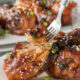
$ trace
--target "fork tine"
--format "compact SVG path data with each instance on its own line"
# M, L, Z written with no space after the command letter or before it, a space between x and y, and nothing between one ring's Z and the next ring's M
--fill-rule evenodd
M54 27L52 30L49 31L52 33L54 33L56 31Z
M48 34L47 34L46 38L47 38L52 34L50 33Z
M51 25L50 27L47 28L48 31L52 29Z
M48 42L52 37L54 35L51 34L47 39Z
M47 41L51 41L55 36L54 33L53 36Z

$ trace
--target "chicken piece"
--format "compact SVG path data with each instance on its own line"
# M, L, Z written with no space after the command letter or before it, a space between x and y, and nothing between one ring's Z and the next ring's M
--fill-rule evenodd
M10 4L3 4L5 5L0 5L0 16L7 10L8 10L14 6Z
M65 8L62 15L62 23L63 25L67 25L71 24L72 21L71 18L72 9L77 5L75 2L69 2L67 6ZM51 7L51 12L54 14L52 15L57 15L58 12L60 7L60 2L55 2Z
M9 10L2 15L2 19L6 22L6 24L11 33L16 34L20 34L18 35L26 33L27 29L29 29L30 27L30 29L34 27L36 23L36 17L33 13L33 15L30 15L30 12L24 11L20 8L13 8Z
M44 24L42 23L47 22L48 23L47 27L56 17L56 16L52 14L52 13L49 8L46 8L45 5L43 6L40 5L40 1L36 1L34 4L34 12L37 18L38 24Z
M14 49L11 55L10 55L5 59L4 63L3 68L8 78L8 79L15 80L25 80L30 79L34 77L43 72L46 67L47 61L46 61L48 57L50 48L44 45L36 44L31 45L33 44L29 44L18 42L14 48Z
M36 43L41 43L42 44L47 43L46 35L47 33L46 27L45 27L41 24L40 23L39 27L36 27L32 29L28 30L26 35L27 39L28 42L31 43L35 44Z
M33 4L35 1L36 0L16 0L15 5L16 7L20 7L21 9L21 7L26 10L33 10L34 9Z
M3 4L5 5L0 5L0 24L2 29L5 29L6 27L5 22L4 24L4 19L3 21L1 17L4 12L12 8L14 6L10 4Z
M80 29L77 29L71 32L66 35L66 34L59 36L55 38L57 40L55 41L57 42L53 43L48 59L48 64L50 65L48 69L47 68L47 72L51 77L55 78L60 79L60 78L64 80L79 80L80 78L79 74L80 76Z

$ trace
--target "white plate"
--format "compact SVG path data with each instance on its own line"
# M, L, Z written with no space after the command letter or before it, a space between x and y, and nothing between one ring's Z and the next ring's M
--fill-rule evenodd
M0 45L13 44L19 41L23 41L21 42L26 41L26 39L25 35L20 36L18 35L7 34L7 35L0 37Z
M3 56L1 57L0 58L0 80L8 80L8 78L6 76L2 67L3 67L4 60L6 57L7 56ZM48 76L45 72L43 74L39 75L39 76L32 79L30 80L44 80L45 77ZM53 79L51 78L51 80L55 80Z
M24 35L20 36L22 35L18 36L20 35L15 35L10 34L0 37L0 45L13 44L19 41L23 41L21 42L26 41L26 36ZM62 27L62 29L60 29L64 32L68 32L71 31L71 26L65 26L67 27Z

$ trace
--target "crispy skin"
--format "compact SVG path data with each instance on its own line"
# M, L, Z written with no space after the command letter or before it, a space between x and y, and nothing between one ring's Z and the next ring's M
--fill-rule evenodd
M34 14L34 16L31 16L27 13L30 13L26 11L25 13L22 9L17 8L13 8L5 12L2 16L3 20L5 21L7 26L11 33L16 34L23 34L28 31L26 30L29 29L30 27L30 29L34 27L36 22L36 18Z
M2 4L4 5L0 5L0 24L2 29L5 29L6 27L5 22L2 18L2 14L13 7L13 5L9 4Z
M63 35L58 36L55 38L56 40L55 44L54 42L52 46L51 53L49 54L48 61L49 61L48 64L50 65L47 71L48 73L51 77L59 79L60 78L64 80L79 80L80 78L79 74L80 76L80 44L79 46L80 42L80 29L75 29L75 30L71 32L66 35L65 34ZM54 50L57 46L58 50L55 54L54 53L53 55L52 50Z
M11 33L20 35L28 32L28 29L35 29L36 26L36 24L39 29L41 26L45 27L45 32L47 32L46 28L50 25L52 21L56 18L60 7L60 2L56 2L56 0L54 3L54 0L47 0L46 3L42 3L44 2L41 0L16 0L15 4L14 4L15 6L9 10L7 10L5 11L5 6L4 9L5 12L2 13L1 19L2 21L1 23L6 25L4 26L7 26ZM62 23L63 25L67 25L71 24L71 14L72 10L76 5L76 3L72 2L71 1L65 9L64 9L62 17ZM32 11L32 13L31 13L33 16L30 15L30 11ZM46 22L46 24L43 23ZM3 9L2 7L1 9Z
M30 79L34 77L43 72L46 67L45 65L47 64L46 61L48 57L49 51L49 49L39 44L33 45L28 44L19 42L19 44L18 42L14 48L14 50L12 54L6 59L5 59L3 68L8 78L8 79L15 80L21 80Z

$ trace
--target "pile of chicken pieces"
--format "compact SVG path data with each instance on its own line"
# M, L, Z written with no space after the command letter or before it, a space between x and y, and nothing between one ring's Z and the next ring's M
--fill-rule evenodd
M26 80L31 79L39 75L44 72L45 72L51 77L56 78L54 79L72 80L80 80L80 42L80 29L76 29L73 31L68 33L60 32L59 33L53 40L49 42L47 41L45 36L47 33L46 27L50 24L53 19L55 19L58 12L60 6L60 2L57 2L53 0L46 0L46 2L44 2L37 0L17 0L14 6L8 10L5 10L1 15L2 20L5 20L5 24L6 23L8 28L12 33L17 34L22 34L26 33L28 43L18 42L14 47L12 52L4 61L4 63L3 68L9 80ZM74 2L69 2L68 6L65 9L63 13L62 19L62 23L65 24L70 24L71 16L71 12L72 8L76 5ZM45 26L43 23L44 21L46 24ZM57 6L57 9L55 9L55 6ZM48 13L47 15L47 11L51 11ZM37 24L37 26L34 25Z
M0 24L2 29L4 29L8 28L9 30L12 34L16 34L21 35L28 32L28 31L36 28L37 27L42 30L41 28L45 28L45 30L48 26L56 17L60 7L60 1L50 0L15 0L17 1L13 4L15 5L8 5L8 4L0 6ZM62 23L63 25L67 25L71 24L71 14L72 10L76 5L76 3L71 1L71 2L68 3L68 4L65 8L62 15Z

